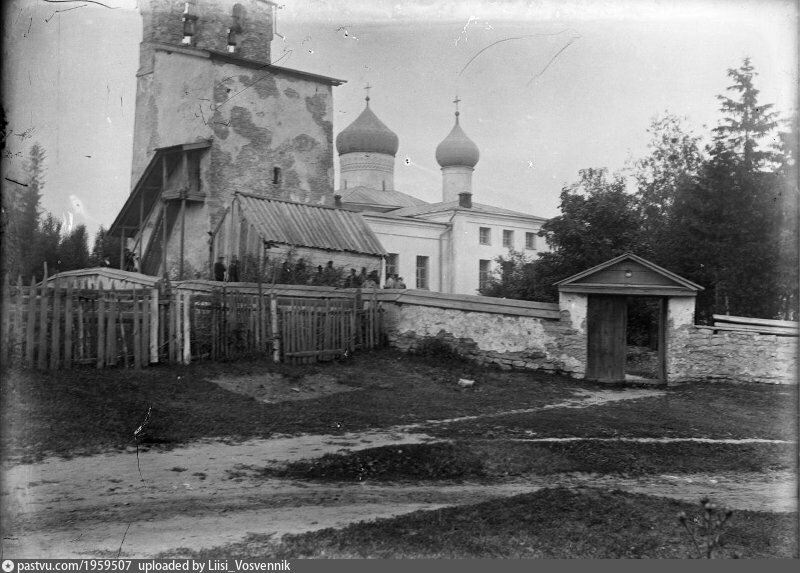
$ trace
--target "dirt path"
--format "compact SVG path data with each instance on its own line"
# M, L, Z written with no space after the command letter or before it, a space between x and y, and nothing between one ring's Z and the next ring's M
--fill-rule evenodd
M138 463L134 450L66 460L51 458L35 464L5 466L2 495L4 522L3 557L114 557L120 550L125 557L147 557L181 548L207 548L241 540L249 533L284 535L406 513L415 510L479 502L497 496L509 496L557 485L572 487L601 486L695 501L705 494L736 509L787 511L796 510L796 477L786 472L771 474L652 476L640 479L624 479L598 475L563 475L533 478L495 485L467 484L450 485L353 483L349 484L322 484L255 478L246 470L344 450L433 441L432 437L407 427L342 435L309 435L242 442L204 441L166 452L153 450L140 452ZM561 407L579 407L618 397L619 393L585 393ZM653 390L631 390L625 399L641 398Z

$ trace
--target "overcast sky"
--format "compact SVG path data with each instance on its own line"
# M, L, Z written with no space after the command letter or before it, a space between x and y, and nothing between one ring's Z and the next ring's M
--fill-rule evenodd
M561 187L577 180L579 169L590 167L624 168L629 159L645 155L650 119L667 111L683 116L698 135L707 132L719 119L717 96L731 83L725 73L749 55L757 71L761 103L773 103L785 117L797 107L797 7L794 1L775 0L707 1L490 1L285 0L279 10L273 56L283 66L347 80L334 90L334 136L363 110L364 84L371 84L371 108L400 138L395 180L397 189L431 202L441 200L441 175L433 152L452 127L455 95L460 96L461 125L482 153L473 178L474 200L548 217L556 215ZM9 122L4 177L22 179L22 161L34 141L42 144L48 153L44 207L60 217L71 213L75 224L86 223L91 232L113 220L129 193L136 79L141 23L136 0L102 0L114 11L86 2L47 2L43 0L16 0L4 3L4 105Z

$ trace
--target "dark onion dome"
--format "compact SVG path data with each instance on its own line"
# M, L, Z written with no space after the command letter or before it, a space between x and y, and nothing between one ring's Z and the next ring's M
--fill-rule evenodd
M479 159L479 150L477 146L465 133L459 124L459 112L456 112L456 121L454 127L446 138L437 146L435 154L436 159L441 167L461 166L464 167L474 167L477 163Z
M336 147L339 155L355 152L380 153L395 156L399 146L398 136L384 124L372 111L369 107L369 98L367 98L367 104L363 112L349 126L339 133L336 139Z

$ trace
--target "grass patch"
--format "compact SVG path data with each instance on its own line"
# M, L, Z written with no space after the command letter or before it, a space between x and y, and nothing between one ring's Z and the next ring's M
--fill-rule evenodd
M250 468L249 476L347 482L355 481L454 480L495 481L528 475L549 475L572 472L635 476L653 474L684 474L711 472L761 472L797 469L794 444L731 444L686 442L676 443L644 443L587 441L573 442L531 443L497 440L482 440L471 442L440 443L377 447L343 454L327 454L319 458L295 461L283 467ZM231 479L247 476L238 472L231 472Z
M698 516L698 505L615 490L551 488L532 493L472 505L417 512L395 518L353 524L341 529L326 529L299 535L286 535L279 543L266 536L251 535L243 542L207 550L182 553L181 557L200 559L221 558L286 559L309 558L504 558L510 559L551 558L609 559L620 558L694 558L697 551L676 516L682 511L691 516ZM723 538L725 555L749 558L797 558L797 514L736 511L730 519Z
M266 477L299 478L317 480L365 481L370 480L451 480L485 476L485 469L482 461L467 444L436 443L434 444L412 444L371 448L347 454L327 454L319 458L290 463L284 468L275 469L265 468L261 473Z
M532 475L547 475L568 472L578 472L623 475L671 474L717 472L760 472L798 469L795 458L796 444L730 444L687 442L673 443L645 443L588 441L566 442L541 442L537 443L490 441L485 440L472 444L472 452L483 462L487 475L494 477Z
M553 409L540 411L530 414L518 414L429 427L426 431L433 435L446 438L489 437L505 438L577 437L705 437L719 439L763 438L768 439L795 440L797 435L797 386L779 386L727 383L696 383L665 389L665 395L648 398L610 402L594 407L567 410Z
M79 369L56 372L4 371L0 395L4 406L1 441L4 458L35 460L48 455L84 455L134 446L133 431L141 424L150 405L153 413L140 445L170 447L203 438L229 438L235 440L301 433L334 434L518 409L537 408L570 399L578 389L599 390L597 385L551 374L500 371L441 356L413 356L390 350L356 354L351 360L303 366L292 366L263 361L194 364L189 366L154 367L140 371ZM666 390L666 395L579 409L554 409L422 427L422 431L448 439L584 436L595 437L631 436L656 437L662 436L731 438L752 437L794 439L797 431L792 411L798 388L740 384L695 384ZM221 375L228 377L262 375L272 371L289 381L322 374L357 390L307 400L267 404L224 389L209 381ZM461 377L476 380L474 387L460 388L456 383Z
M227 437L236 440L283 434L314 433L336 433L497 411L519 406L520 400L535 406L570 397L575 388L585 386L561 377L542 374L505 373L464 364L416 357L389 350L359 354L347 361L301 366L292 366L263 361L220 363L198 363L187 366L154 367L139 371L121 369L101 370L90 368L51 372L11 370L3 373L0 394L3 405L1 445L4 457L33 461L48 455L84 455L134 446L133 431L141 424L150 405L153 413L140 445L175 446L203 438ZM358 390L299 402L291 401L268 404L222 389L209 381L221 375L229 377L268 373L275 372L290 380L324 373ZM455 384L461 376L479 379L476 387L464 390Z

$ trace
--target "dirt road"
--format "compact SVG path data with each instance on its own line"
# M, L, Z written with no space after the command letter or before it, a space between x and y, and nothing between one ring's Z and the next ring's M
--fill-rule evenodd
M324 484L266 479L254 475L252 469L344 450L433 441L415 425L388 430L339 435L309 435L234 443L208 440L170 451L140 451L138 459L135 450L69 459L50 458L36 464L5 465L2 497L4 520L3 558L45 557L151 557L163 551L207 548L241 540L250 532L277 536L402 514L416 510L479 502L493 497L515 495L557 485L576 487L593 485L694 501L706 494L733 508L788 512L796 509L796 477L788 473L660 476L632 479L573 474L526 478L498 485L468 484L389 484L361 483ZM656 391L631 389L625 393L597 391L553 407L577 407L600 404L605 400L642 398Z
M785 511L796 509L794 478L789 473L673 476L651 476L640 480L576 474L532 478L500 485L424 485L360 483L328 485L256 478L246 469L342 450L427 441L432 438L418 433L367 432L356 435L334 436L309 436L249 441L244 443L206 442L166 452L146 451L139 455L140 479L135 451L64 460L54 459L7 468L3 494L7 523L3 557L106 557L120 555L131 557L151 557L160 552L184 547L198 549L240 540L248 533L283 535L327 527L341 527L351 522L391 516L416 510L479 502L494 496L509 496L557 485L571 486L595 485L695 501L705 494L734 508Z

